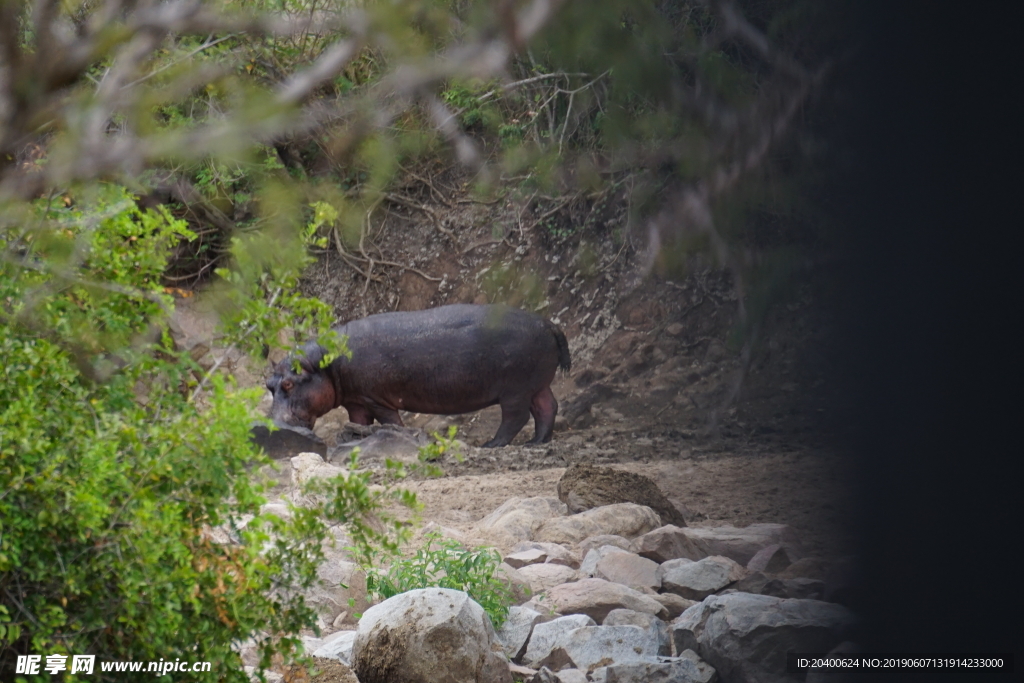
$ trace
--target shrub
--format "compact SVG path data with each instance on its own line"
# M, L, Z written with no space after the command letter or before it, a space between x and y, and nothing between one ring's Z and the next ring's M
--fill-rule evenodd
M326 523L346 524L355 549L364 556L397 547L395 522L380 509L388 498L414 505L412 494L369 485L367 477L356 474L317 484L325 502L316 508L294 509L290 520L260 515L261 490L247 474L252 467L270 462L249 443L249 432L257 391L237 391L222 376L210 376L207 406L201 411L190 398L198 367L185 351L175 350L166 328L173 301L163 293L158 280L171 245L190 234L164 211L141 211L124 189L107 186L86 199L39 202L36 220L0 231L0 349L0 627L0 680L14 680L14 661L19 654L93 654L98 660L92 680L105 680L98 663L107 660L212 661L207 680L248 681L232 645L257 636L264 668L278 655L293 659L298 641L289 635L317 623L300 592L313 582L330 534Z
M499 628L505 621L513 596L509 585L495 574L502 560L499 552L492 548L465 549L458 542L433 532L426 536L426 542L412 558L397 560L387 569L370 568L367 573L367 585L370 593L383 600L410 590L431 587L448 588L464 591L480 604L491 620L494 627Z

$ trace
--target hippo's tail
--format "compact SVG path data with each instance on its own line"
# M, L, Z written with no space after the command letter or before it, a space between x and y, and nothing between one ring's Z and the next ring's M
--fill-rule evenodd
M558 352L558 366L563 372L568 373L571 368L571 359L567 340L563 332L552 323L548 322L556 341Z

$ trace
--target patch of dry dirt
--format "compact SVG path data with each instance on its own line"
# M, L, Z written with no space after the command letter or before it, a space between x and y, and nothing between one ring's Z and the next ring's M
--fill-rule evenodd
M795 531L809 554L834 559L850 553L850 532L847 525L853 502L847 492L847 469L842 458L824 453L796 452L792 453L767 453L756 456L727 454L695 456L644 463L614 464L615 468L642 474L654 480L665 494L684 514L690 526L743 526L754 523L769 522L789 524ZM547 468L527 471L457 476L413 482L409 486L424 505L423 519L464 532L510 497L557 496L556 485L565 468Z

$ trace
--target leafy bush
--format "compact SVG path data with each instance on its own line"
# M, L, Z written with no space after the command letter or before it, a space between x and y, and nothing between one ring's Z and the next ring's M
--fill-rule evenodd
M448 588L464 591L480 604L491 620L494 627L499 628L504 622L513 599L512 592L508 584L495 574L502 560L499 552L492 548L465 549L456 541L443 537L434 531L426 536L426 542L412 558L397 560L387 570L374 568L368 569L367 584L370 593L384 600L410 590L431 587Z
M249 475L250 468L269 462L248 441L257 391L237 391L218 375L210 376L206 408L197 409L189 385L201 370L185 351L175 349L166 329L173 302L158 284L170 247L190 233L164 211L142 211L122 188L103 186L93 195L37 203L38 214L14 227L0 228L0 475L0 679L14 680L14 659L21 654L94 654L98 660L181 660L213 662L207 680L248 681L232 644L257 637L263 668L277 655L294 659L298 638L285 636L317 624L300 591L314 582L331 523L346 524L352 545L363 557L397 547L397 523L380 509L390 499L414 506L412 494L369 485L368 475L356 473L317 485L323 504L293 510L290 520L260 514L262 492ZM97 664L93 680L104 680Z

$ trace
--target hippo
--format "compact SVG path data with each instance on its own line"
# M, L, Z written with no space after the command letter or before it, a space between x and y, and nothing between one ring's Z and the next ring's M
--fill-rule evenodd
M351 421L363 425L379 423L403 425L399 410L431 414L464 414L498 404L503 417L495 435L484 447L507 446L533 416L536 432L530 443L545 443L551 439L558 405L550 386L558 367L567 373L572 366L565 334L552 323L535 314L507 306L458 304L411 312L393 312L374 315L338 326L333 330L346 338L352 359L341 356L321 369L325 349L315 342L306 344L300 357L280 362L266 385L274 397L269 417L276 422L312 429L316 419L338 406L346 407Z

